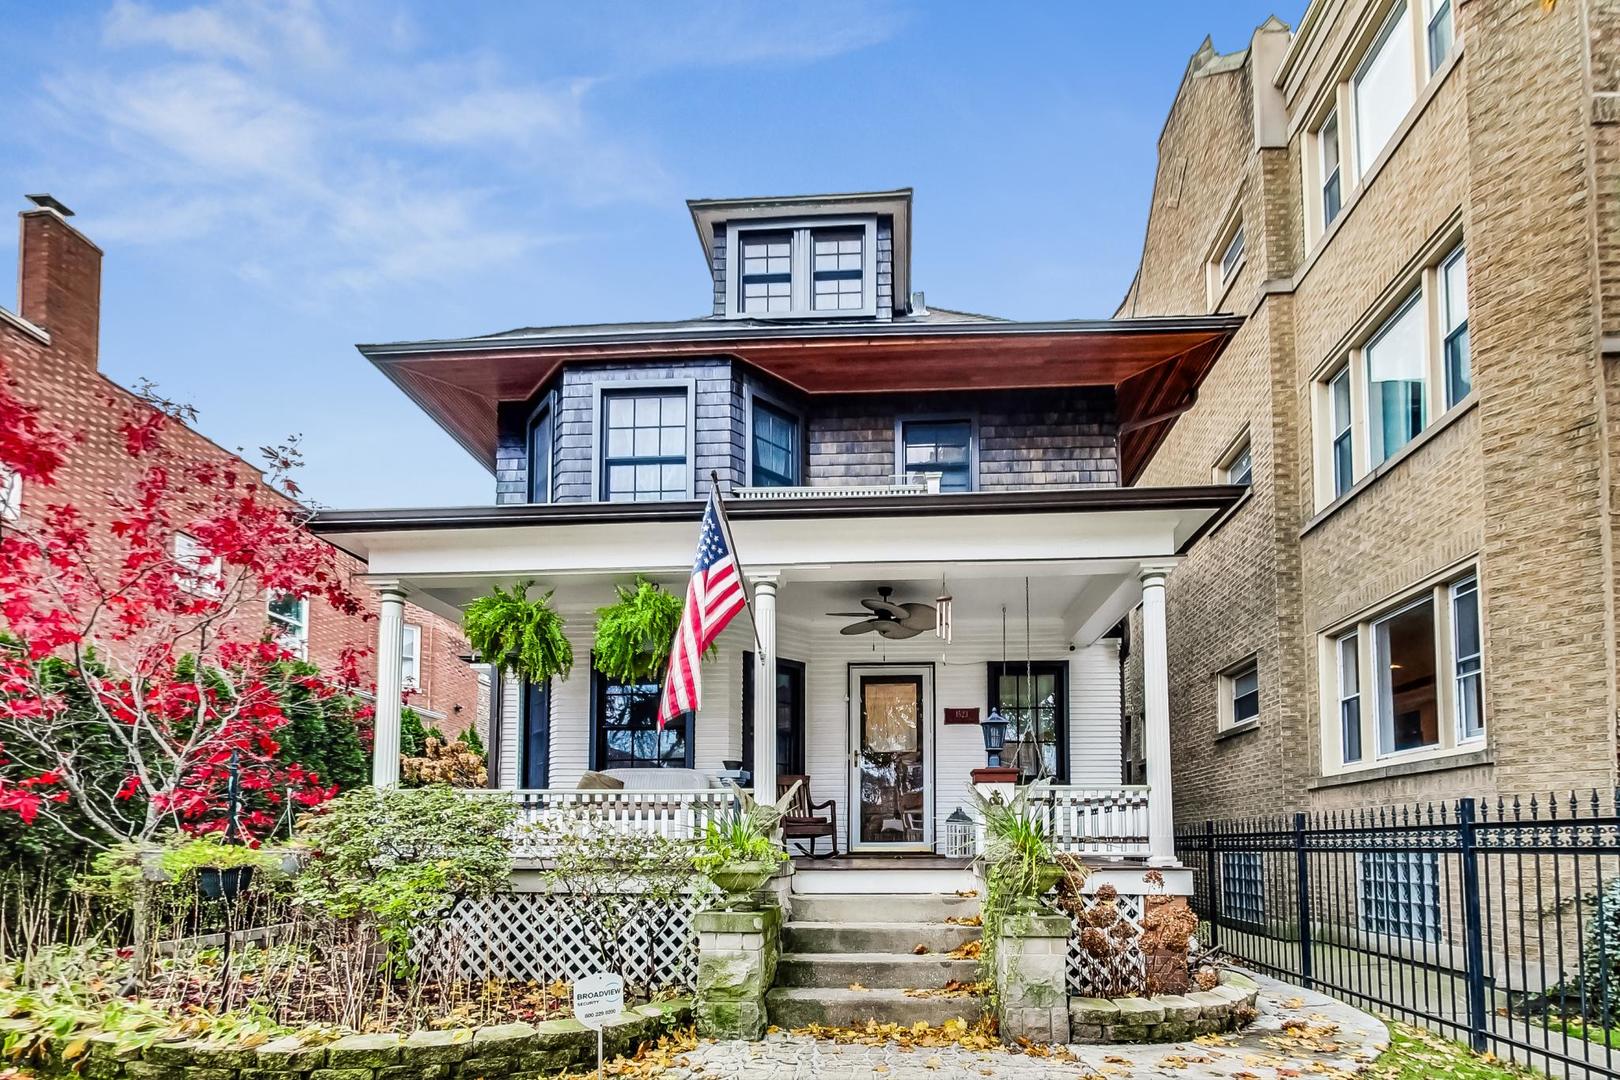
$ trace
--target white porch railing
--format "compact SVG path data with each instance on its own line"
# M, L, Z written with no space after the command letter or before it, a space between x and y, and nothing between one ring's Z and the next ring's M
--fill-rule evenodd
M514 844L514 857L521 859L545 858L544 843L526 827L554 813L563 811L585 828L652 833L676 839L695 839L703 835L710 821L739 807L738 795L730 788L691 790L634 789L588 790L564 789L520 789L510 793L518 803L517 829Z
M1103 858L1149 856L1148 787L1142 786L1089 787L1064 785L1034 785L1029 794L1031 803L1042 808L1055 845L1060 851Z
M898 495L923 495L940 492L938 474L917 475L897 479L891 483L871 485L770 487L741 487L731 490L730 497L741 500L774 499L804 499L838 497L880 497Z

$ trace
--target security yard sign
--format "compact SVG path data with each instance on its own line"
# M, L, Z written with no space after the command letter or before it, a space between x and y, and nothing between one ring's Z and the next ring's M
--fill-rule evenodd
M587 976L573 983L573 1015L579 1022L597 1032L598 1072L601 1076L603 1043L602 1030L607 1021L624 1012L624 980L618 974L603 972Z

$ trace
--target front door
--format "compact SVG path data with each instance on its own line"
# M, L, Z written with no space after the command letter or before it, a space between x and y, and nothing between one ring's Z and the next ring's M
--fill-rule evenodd
M851 779L850 848L855 849L929 850L932 844L932 668L924 666L863 665L850 667Z

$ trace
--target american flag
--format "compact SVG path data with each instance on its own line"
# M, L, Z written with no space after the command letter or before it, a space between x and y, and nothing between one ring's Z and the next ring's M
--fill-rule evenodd
M712 491L704 514L697 551L682 614L664 680L657 717L659 730L685 712L697 710L701 704L700 658L747 602L735 555L730 546L722 507Z

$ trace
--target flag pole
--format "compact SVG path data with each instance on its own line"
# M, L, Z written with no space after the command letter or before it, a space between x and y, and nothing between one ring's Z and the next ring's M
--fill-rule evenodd
M716 500L719 521L728 547L737 566L739 583L749 616L750 626L758 652L764 655L765 649L759 638L752 597L740 558L739 550L732 535L728 518L726 513L717 470L711 470L711 493Z

